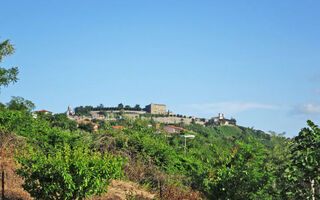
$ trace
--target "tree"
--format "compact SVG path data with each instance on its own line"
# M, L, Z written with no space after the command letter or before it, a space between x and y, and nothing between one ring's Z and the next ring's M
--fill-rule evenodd
M90 116L91 114L91 110L92 112L93 108L92 106L84 106L86 107L81 106L80 107L76 107L75 110L75 114L79 116L85 115L86 116Z
M124 108L124 110L131 110L131 109L130 105L126 105Z
M8 103L7 104L7 108L10 110L16 110L30 112L35 109L35 105L29 100L25 100L23 97L19 97L13 96L10 102Z
M134 108L136 111L141 111L142 110L139 104L136 104Z
M231 117L230 122L235 125L236 123L236 119L232 118Z
M96 194L102 194L106 192L111 179L121 178L121 171L122 161L121 157L105 153L103 157L100 153L81 147L74 147L64 146L63 148L57 149L47 154L42 151L35 150L30 147L24 152L16 156L21 166L17 171L17 174L25 180L23 188L30 193L30 195L36 199L47 200L81 200Z
M287 186L286 195L294 199L312 199L312 200L320 198L319 191L315 189L320 187L320 131L319 127L312 122L313 121L308 120L307 123L309 127L308 128L304 128L300 131L298 136L295 137L291 148L291 153L292 157L288 167L285 175L288 181Z
M2 86L6 87L7 86L11 83L13 83L17 82L18 79L17 76L19 72L17 67L14 67L7 69L0 67L0 87ZM5 40L4 42L0 42L0 63L1 63L4 57L12 55L14 52L14 47L10 42L9 40Z
M3 109L5 109L6 106L0 102L0 110Z
M124 108L123 104L122 103L118 104L118 107L116 107L120 110Z
M103 110L104 108L104 106L105 105L101 104L95 108L97 108L97 110Z

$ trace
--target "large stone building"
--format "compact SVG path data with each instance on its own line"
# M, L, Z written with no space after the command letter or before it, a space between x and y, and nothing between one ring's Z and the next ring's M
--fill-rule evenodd
M150 113L151 114L167 114L166 109L166 105L164 104L150 104L145 107L146 112Z

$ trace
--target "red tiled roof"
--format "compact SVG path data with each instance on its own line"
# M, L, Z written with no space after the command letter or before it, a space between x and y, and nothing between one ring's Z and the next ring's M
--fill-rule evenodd
M169 127L182 131L188 131L188 130L181 127L179 127L172 125L166 125Z
M117 129L124 129L126 127L122 126L112 126L112 128Z
M46 112L53 113L51 111L45 110L40 110L36 112Z
M172 125L165 125L168 127L178 130L183 131L192 132L193 134L193 131L188 130L181 127L179 127Z

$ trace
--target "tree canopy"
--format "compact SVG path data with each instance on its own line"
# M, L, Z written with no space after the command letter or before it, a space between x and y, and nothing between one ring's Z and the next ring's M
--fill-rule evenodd
M26 100L22 97L19 97L13 96L10 102L8 103L7 104L7 108L10 110L15 110L31 112L35 107L35 106L30 100Z
M12 67L7 69L0 66L0 87L2 86L6 87L7 86L11 83L13 83L17 82L18 79L17 76L19 72L18 68L16 67ZM3 58L11 55L14 54L15 49L13 45L10 42L10 40L5 40L4 42L0 42L0 63L2 62Z

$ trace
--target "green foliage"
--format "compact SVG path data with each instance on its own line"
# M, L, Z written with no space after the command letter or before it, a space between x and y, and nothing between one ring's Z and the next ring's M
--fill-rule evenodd
M96 194L100 194L106 191L110 179L119 178L121 173L122 159L118 156L114 156L105 152L103 157L99 152L90 150L92 138L90 138L88 133L84 132L66 130L64 127L55 127L54 123L65 120L62 115L55 115L51 124L50 118L54 116L43 115L49 118L38 117L34 119L31 113L14 110L3 109L0 113L0 134L13 132L25 138L26 146L17 150L17 160L21 168L17 171L19 175L25 179L24 187L31 195L37 199L81 199Z
M62 146L68 144L76 143L81 137L85 135L85 133L81 133L76 131L72 132L55 127L51 127L50 122L42 119L38 119L33 118L32 114L20 111L13 111L6 109L0 112L0 127L5 127L8 132L12 132L24 137L25 137L28 142L33 144L45 150L49 150L58 146Z
M210 198L215 199L268 199L269 195L264 191L267 189L270 176L265 166L266 156L265 157L266 149L262 144L250 138L250 143L238 142L234 148L228 152L220 151L213 167L209 172L209 175L204 182L204 187L206 187L207 194Z
M95 123L99 124L99 129L105 129L107 125L106 121L104 120L95 119L91 120L94 124Z
M81 123L78 125L78 129L79 128L85 131L92 133L94 130L94 125L91 123Z
M309 128L304 128L300 131L299 135L295 137L293 143L291 147L291 159L288 167L285 171L285 175L288 181L286 191L286 195L294 199L316 199L320 198L318 189L320 185L320 131L319 127L309 120L307 121Z
M53 152L46 154L43 151L35 150L29 146L24 154L18 154L18 161L21 166L16 173L26 180L23 185L24 189L29 192L31 196L37 199L52 200L62 199L60 200L76 199L80 200L91 196L95 194L101 194L107 191L107 187L110 183L110 179L120 178L121 174L122 159L118 156L114 157L113 155L106 154L103 156L97 152L93 152L87 148L77 147L71 148L67 145L62 148L57 149Z
M18 80L17 76L19 72L18 68L16 67L14 67L7 69L0 67L0 87L3 86L7 87L10 83L14 83ZM4 42L0 42L0 63L1 63L4 57L12 55L14 52L14 47L10 42L9 40L5 40Z
M30 112L35 109L35 105L29 100L26 100L22 97L16 97L14 95L9 103L7 103L7 108L10 110L14 110Z
M61 114L49 115L49 121L51 122L51 126L54 127L59 127L63 129L67 129L71 131L73 131L77 130L77 124L76 122L69 119L66 115L67 114L62 113Z
M108 137L114 138L114 147L108 148L120 150L126 155L130 155L132 160L139 160L140 158L146 161L151 162L154 167L171 176L180 176L184 177L180 181L169 179L177 184L183 185L202 192L210 199L281 199L281 192L284 188L285 182L283 179L283 169L288 163L288 150L287 139L280 135L273 134L272 136L266 134L261 131L242 127L231 126L219 127L205 127L195 124L184 127L197 132L194 140L187 140L187 155L183 156L184 148L184 138L179 135L172 134L168 138L161 134L155 134L155 129L146 127L151 121L138 119L134 121L124 121L120 124L128 128L121 131L108 131ZM154 177L151 175L141 183L150 184L154 188ZM103 134L102 138L107 137Z
M6 106L0 102L0 110L2 110L6 108Z
M63 129L73 131L77 130L77 123L74 121L69 119L66 114L62 113L51 115L53 114L48 114L41 112L37 112L37 118L41 120L45 120L49 122L52 128L53 127L59 127Z

